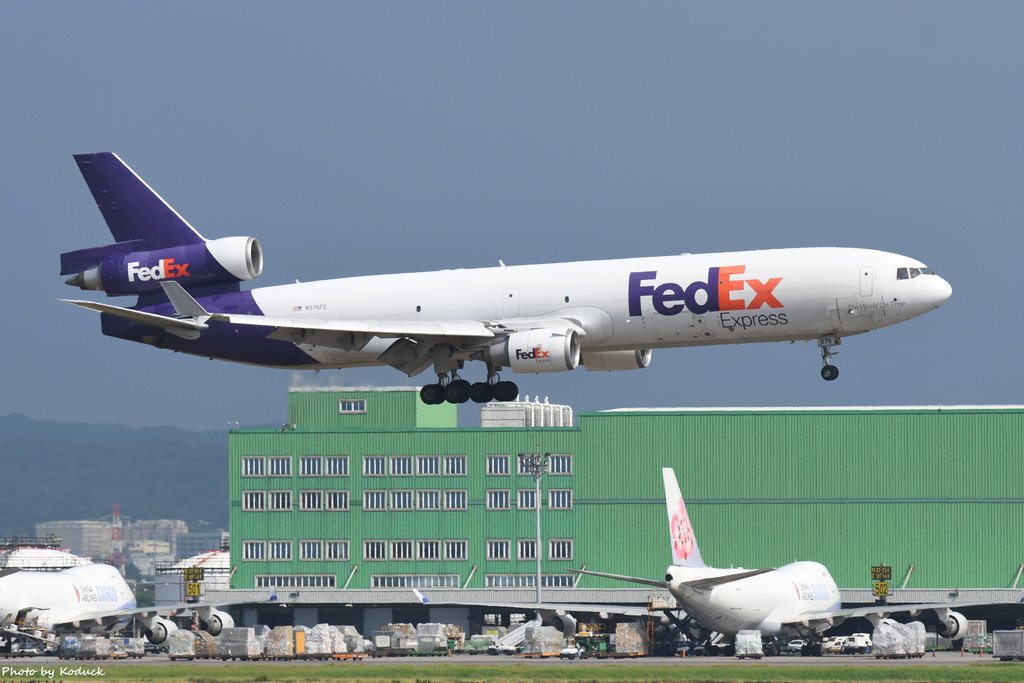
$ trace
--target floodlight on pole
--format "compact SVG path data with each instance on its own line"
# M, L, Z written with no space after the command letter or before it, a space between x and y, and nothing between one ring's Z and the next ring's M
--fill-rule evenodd
M541 564L542 548L541 525L541 479L548 469L550 458L550 453L531 452L533 453L518 453L520 474L528 474L533 477L535 484L535 521L536 533L535 542L536 576L535 580L536 600L537 605L541 604Z

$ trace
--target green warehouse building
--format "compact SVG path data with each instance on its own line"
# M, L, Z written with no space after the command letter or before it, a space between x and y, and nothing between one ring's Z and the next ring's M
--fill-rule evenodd
M233 429L229 435L231 599L252 598L253 606L242 611L242 623L353 623L368 631L390 621L443 621L475 626L482 610L419 606L410 589L419 588L436 604L455 602L533 601L538 553L545 602L636 604L669 597L627 584L566 573L572 567L659 579L670 557L661 467L675 468L704 559L712 566L767 567L810 558L828 565L848 602L872 603L871 566L882 564L892 567L892 602L982 599L1018 603L1024 548L1024 468L1019 465L1024 406L730 409L631 409L579 414L575 422L566 407L526 402L482 407L482 427L459 428L455 405L425 406L411 389L290 390L287 422L279 429ZM518 453L550 453L538 500L533 477L521 470ZM541 513L541 543L536 543L537 504ZM1016 618L1015 610L981 616Z

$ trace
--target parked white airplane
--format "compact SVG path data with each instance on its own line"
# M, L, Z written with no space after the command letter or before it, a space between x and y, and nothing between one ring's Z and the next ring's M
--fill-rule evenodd
M892 253L854 248L809 248L682 255L343 278L240 291L239 283L262 273L263 255L258 241L248 236L207 240L113 153L76 155L76 160L116 243L61 254L61 275L71 275L68 284L113 295L138 295L134 308L77 300L68 302L101 312L104 334L190 354L264 366L319 369L387 365L414 376L432 366L438 382L424 386L420 394L425 403L513 400L519 387L500 378L499 371L546 373L577 369L612 371L647 368L654 348L818 339L824 380L837 379L832 349L841 339L906 320L936 308L951 296L951 286L918 260ZM486 381L471 384L458 374L469 359L486 365Z
M145 625L147 639L156 644L163 643L177 627L172 621L161 616L189 609L197 613L205 630L216 636L223 628L235 626L232 617L209 604L185 603L163 607L137 607L134 594L116 568L105 564L86 564L55 572L8 569L0 571L0 627L8 632L29 632L33 628L44 628L57 633L73 632L106 633L118 631L134 619Z
M712 568L704 563L674 472L671 468L662 468L663 473L673 562L667 569L664 581L584 570L566 570L571 572L619 580L667 589L687 614L704 630L731 636L744 629L760 630L764 636L797 635L808 637L811 642L805 654L821 655L820 634L848 618L864 617L874 624L891 614L907 612L914 615L927 610L934 611L939 621L938 634L951 639L962 638L966 633L967 619L952 607L965 607L990 603L929 603L876 605L843 609L836 583L826 567L816 562L800 561L772 569Z

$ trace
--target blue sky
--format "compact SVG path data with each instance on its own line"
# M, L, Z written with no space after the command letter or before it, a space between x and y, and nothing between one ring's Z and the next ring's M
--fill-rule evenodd
M523 391L585 410L624 406L1021 403L1021 363L1015 352L1024 327L1017 309L1024 202L1022 3L802 3L445 3L0 3L0 72L4 91L0 218L8 248L2 275L7 327L0 339L4 381L0 412L64 420L207 428L283 421L291 373L181 356L101 336L97 315L56 302L80 294L58 277L59 252L107 243L110 236L70 156L76 152L116 151L207 237L252 234L263 242L267 264L258 285L350 275L522 263L793 246L862 246L921 258L953 284L954 297L936 312L890 329L847 339L837 360L843 375L828 385L820 379L818 351L808 343L658 351L646 372L516 376ZM308 383L409 384L403 374L385 368L300 375Z

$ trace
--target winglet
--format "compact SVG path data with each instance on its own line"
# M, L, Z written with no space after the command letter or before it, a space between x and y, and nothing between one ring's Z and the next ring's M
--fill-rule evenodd
M430 603L428 596L427 597L418 590L413 588L413 591L417 598L420 603L425 605Z
M669 468L662 468L665 491L673 565L692 567L706 567L701 555L689 516L673 469Z

